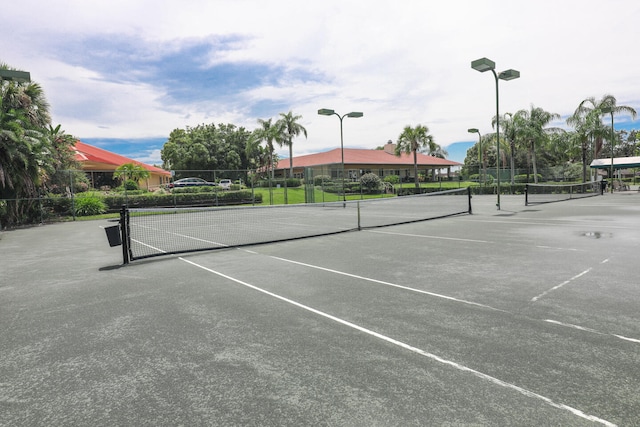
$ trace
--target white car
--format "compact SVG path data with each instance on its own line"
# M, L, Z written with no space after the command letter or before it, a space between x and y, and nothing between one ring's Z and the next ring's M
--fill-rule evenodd
M218 184L220 187L221 188L225 190L229 190L231 189L232 181L229 179L221 179Z
M216 184L212 182L208 182L203 179L199 178L185 178L173 182L167 185L170 188L192 187L201 186L216 186Z

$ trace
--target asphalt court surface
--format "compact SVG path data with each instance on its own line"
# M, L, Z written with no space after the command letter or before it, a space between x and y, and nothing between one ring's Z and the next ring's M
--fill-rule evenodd
M358 426L415 425L637 425L640 418L640 286L637 267L640 238L640 193L623 193L526 207L522 196L503 196L501 210L495 208L495 196L473 196L473 214L378 229L265 245L143 260L122 267L120 248L109 248L103 228L108 221L55 224L0 233L0 425L354 425Z

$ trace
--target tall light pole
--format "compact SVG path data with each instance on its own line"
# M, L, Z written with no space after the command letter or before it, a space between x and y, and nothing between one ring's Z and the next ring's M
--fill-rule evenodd
M22 83L31 81L29 72L19 71L14 70L0 69L0 80L4 80L20 82Z
M495 70L495 62L487 58L482 58L471 62L471 68L480 72L492 71L495 79L496 95L496 134L497 156L497 209L500 210L500 158L499 121L500 116L499 111L499 79L506 81L516 79L520 77L520 72L516 70L510 69L497 73Z
M613 175L614 171L614 109L612 106L608 106L601 108L601 112L605 114L610 113L611 119L611 159L609 179L610 181L609 186L610 184L610 191L613 195L614 187L613 183L614 179Z
M344 147L343 140L343 121L344 117L358 118L363 117L363 112L352 112L345 114L341 116L332 109L318 109L318 114L321 115L328 116L335 115L339 118L340 122L341 151L341 157L342 179L342 185L343 201L346 201L346 196L344 180L345 178Z
M469 128L468 131L470 133L477 133L479 136L478 149L479 155L478 153L479 163L479 176L481 176L481 167L483 172L484 172L483 161L482 148L481 135L478 129L476 128ZM483 173L482 177L486 179L486 173Z

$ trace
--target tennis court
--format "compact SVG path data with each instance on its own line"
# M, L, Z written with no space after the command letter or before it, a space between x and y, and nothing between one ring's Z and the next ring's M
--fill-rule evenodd
M502 210L495 210L495 196L473 196L473 214L282 242L144 259L122 266L122 250L108 246L103 228L112 224L106 221L60 224L3 232L0 241L3 276L0 288L0 425L325 425L329 426L490 425L636 425L640 415L640 290L637 265L640 240L640 193L619 193L525 207L523 196L502 196Z

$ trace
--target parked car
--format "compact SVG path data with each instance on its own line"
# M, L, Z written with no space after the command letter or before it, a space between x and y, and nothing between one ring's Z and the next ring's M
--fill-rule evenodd
M222 189L226 190L230 190L231 189L232 181L229 179L221 179L219 183L219 185Z
M192 178L186 178L177 180L167 186L170 188L181 188L185 187L206 186L215 186L218 184L211 182L209 182L203 179L194 177Z

